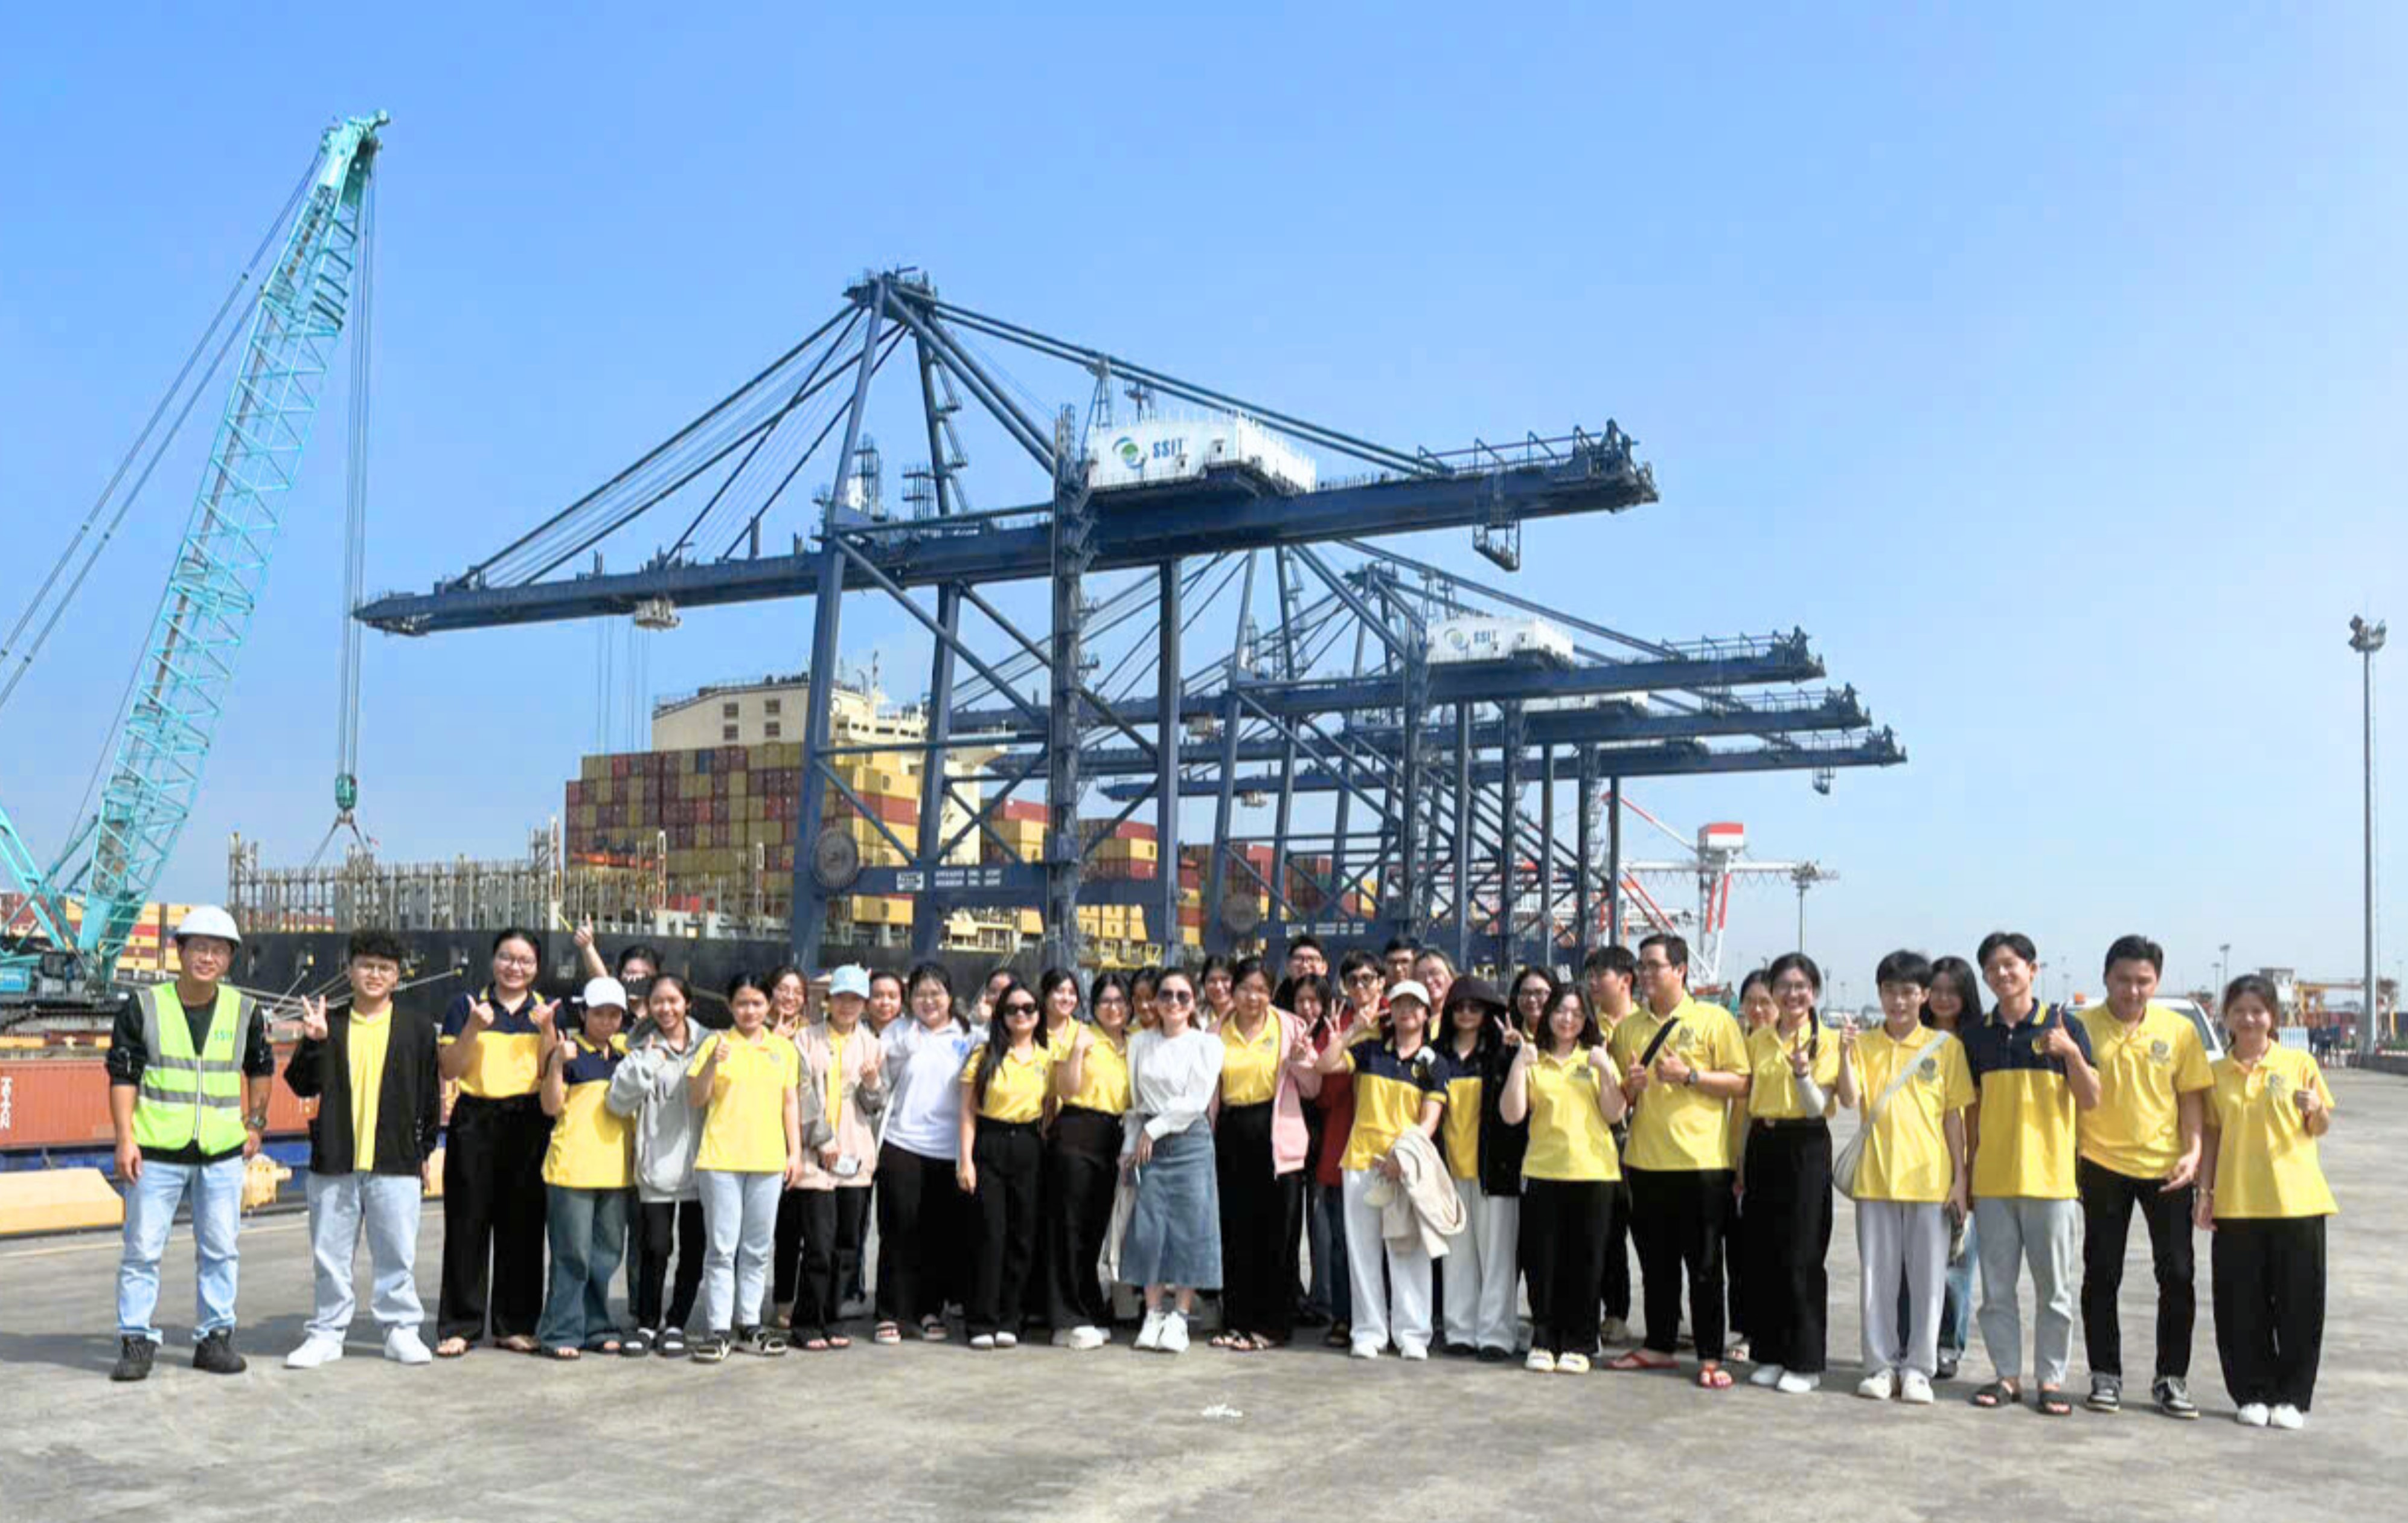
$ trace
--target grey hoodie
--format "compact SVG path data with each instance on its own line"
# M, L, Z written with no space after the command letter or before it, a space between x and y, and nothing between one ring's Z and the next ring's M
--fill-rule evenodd
M702 1039L709 1034L689 1018L685 1029L688 1044L682 1054L672 1049L656 1028L644 1034L615 1070L605 1097L606 1107L614 1114L635 1118L635 1181L640 1201L658 1203L699 1199L694 1168L700 1140L703 1111L689 1104L686 1071Z

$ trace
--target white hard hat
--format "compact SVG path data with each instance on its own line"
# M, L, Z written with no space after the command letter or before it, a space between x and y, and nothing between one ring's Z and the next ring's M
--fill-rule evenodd
M182 917L174 933L175 940L180 941L187 937L199 936L213 938L232 943L240 943L241 936L232 916L221 907L210 905L194 907Z
M588 1011L605 1008L616 1008L624 1013L629 1007L629 999L624 984L616 978L605 976L590 980L582 991L582 1004Z

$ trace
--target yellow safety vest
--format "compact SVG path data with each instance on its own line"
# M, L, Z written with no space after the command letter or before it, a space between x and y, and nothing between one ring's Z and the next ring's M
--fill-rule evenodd
M163 1013L163 991L173 991L172 983L147 987L139 993L147 1053L134 1120L135 1141L144 1149L173 1152L195 1145L206 1156L237 1153L244 1146L242 1046L250 1002L232 986L220 985L208 1036L200 1054L194 1053L190 1026L179 1000Z

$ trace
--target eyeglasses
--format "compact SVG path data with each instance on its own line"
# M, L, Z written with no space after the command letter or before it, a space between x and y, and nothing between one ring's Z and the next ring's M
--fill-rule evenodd
M1383 976L1376 970L1368 969L1359 970L1348 976L1346 983L1355 985L1367 985L1380 982Z
M1195 996L1192 991L1182 989L1179 990L1163 989L1156 992L1155 1002L1180 1006L1192 1005L1195 1001Z
M496 955L494 960L497 966L531 968L539 966L539 959L534 956Z
M1034 1015L1039 1009L1034 1002L1015 1001L1002 1006L1005 1015Z

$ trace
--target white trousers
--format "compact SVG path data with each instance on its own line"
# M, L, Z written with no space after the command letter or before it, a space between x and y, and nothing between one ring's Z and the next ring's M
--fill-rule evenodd
M1520 1200L1515 1197L1493 1197L1485 1194L1477 1179L1453 1181L1465 1214L1465 1231L1450 1240L1449 1252L1441 1262L1445 1293L1444 1330L1447 1343L1512 1351L1516 1342L1517 1240Z
M1372 1170L1349 1170L1342 1174L1348 1262L1353 1303L1352 1342L1382 1348L1393 1338L1400 1351L1412 1346L1426 1351L1430 1340L1431 1257L1417 1245L1404 1252L1391 1251L1382 1233L1383 1211L1364 1199L1380 1175Z

